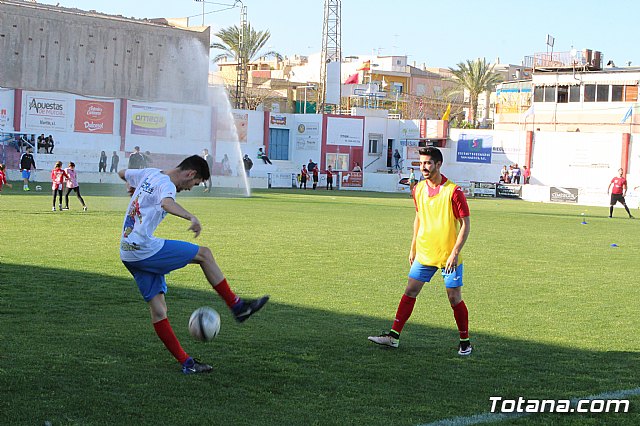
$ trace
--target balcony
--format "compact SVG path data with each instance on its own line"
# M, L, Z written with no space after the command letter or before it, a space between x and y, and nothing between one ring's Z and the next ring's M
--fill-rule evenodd
M581 51L574 50L567 52L546 52L536 53L532 56L525 56L524 61L524 66L532 68L536 71L550 70L557 71L563 69L584 68L588 70L598 70L602 69L602 57L601 52L588 49L584 49Z

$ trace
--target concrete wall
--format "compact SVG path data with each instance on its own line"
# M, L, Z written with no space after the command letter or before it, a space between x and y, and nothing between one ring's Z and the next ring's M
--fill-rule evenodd
M67 92L91 96L191 103L206 103L206 91L208 76L209 28L199 31L174 28L169 26L82 11L19 1L3 0L0 4L0 51L3 55L0 76L0 87Z

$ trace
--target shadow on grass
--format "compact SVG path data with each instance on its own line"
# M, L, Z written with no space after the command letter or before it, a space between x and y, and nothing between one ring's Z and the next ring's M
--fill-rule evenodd
M389 326L389 320L290 306L286 300L273 300L256 317L238 326L220 299L209 289L191 290L174 283L167 294L170 321L188 353L216 366L213 375L183 376L175 362L156 337L149 322L148 311L132 280L104 275L3 263L0 267L0 424L41 424L47 420L55 424L226 424L234 425L289 424L370 424L416 425L446 418L484 413L490 409L489 396L537 398L569 398L637 387L640 379L638 352L596 352L527 341L526 331L512 339L485 334L473 334L474 354L464 359L455 355L456 335L453 323L450 329L432 328L408 323L400 349L382 348L369 343L365 337ZM222 314L222 334L208 345L191 341L185 327L190 313L199 306L212 305ZM618 424L639 424L640 414L636 413L606 417ZM555 425L580 421L581 416L552 417Z

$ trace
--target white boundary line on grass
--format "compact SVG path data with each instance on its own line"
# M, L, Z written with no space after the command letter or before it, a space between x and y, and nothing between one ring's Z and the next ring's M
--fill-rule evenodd
M496 422L518 418L538 413L488 413L484 413L465 417L457 417L449 419L440 420L435 422L422 424L417 426L463 426L479 424L491 422ZM640 395L640 387L637 388L617 391L607 392L596 395L572 399L570 403L574 404L580 400L611 399L620 399L626 397Z

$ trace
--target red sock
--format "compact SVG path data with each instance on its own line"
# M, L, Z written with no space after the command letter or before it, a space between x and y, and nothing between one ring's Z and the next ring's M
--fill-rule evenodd
M456 305L452 306L454 317L456 321L460 336L460 339L469 339L468 324L468 310L463 300Z
M398 306L394 323L391 330L396 332L399 336L405 324L411 315L416 301L416 299L403 294Z
M226 279L226 278L219 283L214 286L214 290L218 293L225 302L229 308L231 308L238 303L240 299L230 288Z
M153 324L155 330L158 336L167 348L178 361L181 365L189 358L188 354L184 351L175 335L167 318Z

